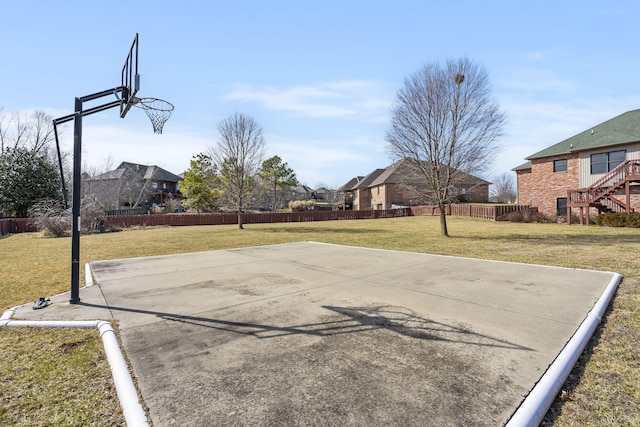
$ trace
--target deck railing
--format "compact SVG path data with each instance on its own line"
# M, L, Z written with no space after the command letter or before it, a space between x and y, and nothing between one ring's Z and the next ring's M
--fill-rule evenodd
M570 205L577 206L587 206L605 199L608 199L611 203L606 202L602 203L614 211L626 211L628 208L625 203L611 196L612 193L618 189L629 179L633 179L640 180L640 160L626 160L618 165L608 173L586 188L569 190L568 193L568 201Z

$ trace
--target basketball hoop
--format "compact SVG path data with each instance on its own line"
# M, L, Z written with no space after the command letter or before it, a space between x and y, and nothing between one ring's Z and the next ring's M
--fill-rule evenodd
M170 102L155 98L138 98L134 105L139 108L143 108L153 125L154 133L158 134L162 134L164 124L170 117L174 107Z

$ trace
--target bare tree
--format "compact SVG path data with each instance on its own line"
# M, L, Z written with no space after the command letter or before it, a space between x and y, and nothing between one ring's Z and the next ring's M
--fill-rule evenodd
M0 108L0 154L12 149L23 148L36 153L44 153L50 155L49 150L49 143L54 140L54 135L52 117L41 110L35 110L31 114L15 111L10 114L6 114L2 108Z
M213 160L220 174L220 186L226 197L238 212L238 227L243 230L242 212L245 208L257 183L257 175L264 157L264 141L262 129L252 117L239 113L235 114L219 123L218 128L221 138L215 147L209 149L209 153Z
M487 170L498 150L497 139L501 133L505 118L490 98L490 86L487 72L481 67L464 58L456 60L449 60L442 66L437 63L429 64L405 79L403 88L398 91L391 113L391 127L386 136L389 152L397 159L406 159L416 173L423 178L440 211L441 234L448 237L445 206L451 196L450 192L459 185L459 179L463 176L476 174Z
M514 180L512 175L506 172L493 179L495 180L491 188L491 201L498 203L515 203L517 196Z
M131 168L123 168L124 171L118 180L118 187L120 196L130 208L135 208L139 207L149 199L152 195L154 190L153 186L155 181L156 169L154 168L150 172L148 167L143 171L135 170Z
M0 155L5 153L5 150L9 147L7 147L9 140L9 125L7 116L4 110L4 108L0 107Z

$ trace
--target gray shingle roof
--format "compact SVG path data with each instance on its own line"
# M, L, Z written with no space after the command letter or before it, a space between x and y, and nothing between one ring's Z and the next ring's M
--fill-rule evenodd
M424 181L424 178L418 176L407 167L404 167L404 160L400 160L385 169L371 185L379 185L387 183L406 183L404 184L420 183Z
M526 170L532 168L532 164L531 162L527 162L525 163L520 165L512 169L512 171Z
M412 167L406 163L408 159L401 159L384 170L369 186L374 186L384 184L392 184L396 183L411 184L417 184L422 183L426 180L422 175L414 171ZM462 184L475 185L490 184L490 182L458 170L456 181Z
M352 179L347 183L338 189L341 191L350 191L359 188L366 188L383 184L419 184L425 181L424 177L414 172L409 166L405 165L406 159L395 162L395 163L384 169L376 169L365 177L357 177ZM466 173L459 172L459 176L458 181L465 184L474 185L490 184L490 182Z
M357 176L348 181L347 183L338 188L338 191L349 191L364 177L360 176Z
M371 186L372 184L379 176L381 174L386 170L384 169L375 169L375 170L356 183L352 188L352 189L361 188L367 188Z
M574 136L549 147L528 157L527 160L567 154L594 149L636 142L640 141L640 109L627 112L586 130Z
M93 178L95 180L100 180L119 179L122 177L126 170L135 171L140 179L152 179L156 181L177 182L181 180L182 178L164 169L157 166L150 166L137 164L126 162L122 162L117 169L98 175Z

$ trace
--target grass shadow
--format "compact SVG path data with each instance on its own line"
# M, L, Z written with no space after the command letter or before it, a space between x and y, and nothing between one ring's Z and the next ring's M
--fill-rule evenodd
M449 238L454 239L474 241L482 241L518 243L525 243L529 245L545 245L558 244L588 246L616 245L622 243L636 243L640 244L640 234L636 235L607 235L573 234L575 235L561 234L556 235L550 234L541 235L539 234L531 234L509 233L510 234L492 235L452 236Z

